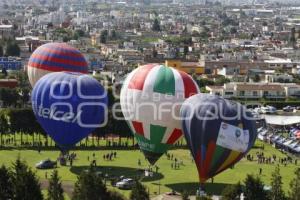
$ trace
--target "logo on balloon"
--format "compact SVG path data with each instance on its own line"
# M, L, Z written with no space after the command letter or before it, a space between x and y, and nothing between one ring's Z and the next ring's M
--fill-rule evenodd
M241 136L241 131L240 130L236 130L235 134L237 138Z

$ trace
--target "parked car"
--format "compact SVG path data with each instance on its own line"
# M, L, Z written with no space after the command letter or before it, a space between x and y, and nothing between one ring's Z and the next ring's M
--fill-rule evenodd
M267 106L265 107L261 107L261 113L266 114L276 114L277 111L275 107L271 106Z
M52 169L56 167L57 167L57 162L53 161L52 161L49 159L41 161L40 162L36 164L36 168L39 169Z
M294 112L292 111L296 108L291 106L287 106L283 108L283 111L288 112Z
M125 178L120 181L116 183L116 187L120 189L132 189L132 188L135 183L135 181L133 179L129 178Z

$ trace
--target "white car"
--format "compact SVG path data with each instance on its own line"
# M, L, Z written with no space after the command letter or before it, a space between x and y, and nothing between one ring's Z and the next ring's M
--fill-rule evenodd
M261 107L261 113L266 114L275 114L277 111L275 107L271 106L267 106L265 107Z
M116 187L120 189L131 189L135 183L136 182L132 179L130 178L126 178L124 179L123 179L120 181L116 183Z

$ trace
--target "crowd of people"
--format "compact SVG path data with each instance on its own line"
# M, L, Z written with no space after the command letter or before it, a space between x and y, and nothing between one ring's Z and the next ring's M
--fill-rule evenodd
M282 158L278 158L274 153L272 156L268 156L263 153L265 152L257 152L253 155L254 154L248 154L246 157L247 160L250 161L254 161L258 163L259 164L281 164L285 166L288 164L293 164L297 165L297 161L298 162L296 158L294 160L292 157L288 156Z

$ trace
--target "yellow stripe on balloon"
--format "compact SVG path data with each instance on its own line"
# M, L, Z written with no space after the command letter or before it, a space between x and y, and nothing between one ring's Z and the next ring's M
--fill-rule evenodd
M223 170L234 161L236 160L241 153L236 151L234 151L232 150L228 157L225 161L219 168L216 173L218 173Z

